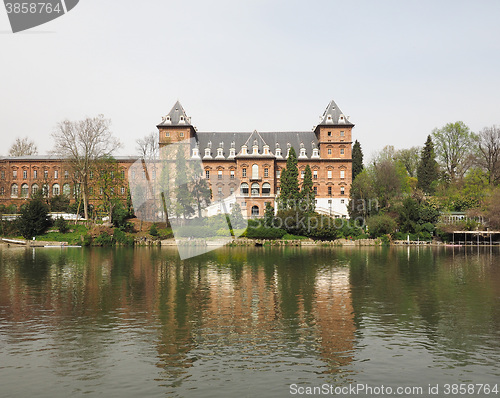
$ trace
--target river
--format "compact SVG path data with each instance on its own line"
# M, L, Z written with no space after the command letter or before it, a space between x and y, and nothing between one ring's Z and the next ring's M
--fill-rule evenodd
M359 396L374 396L390 387L393 396L442 396L463 384L471 396L500 396L500 254L498 248L419 247L325 248L318 247L224 248L181 262L176 251L168 248L117 248L111 249L49 248L27 249L2 247L0 251L0 397L63 397L74 396L137 397L274 397L309 396L312 391L346 396L356 388Z

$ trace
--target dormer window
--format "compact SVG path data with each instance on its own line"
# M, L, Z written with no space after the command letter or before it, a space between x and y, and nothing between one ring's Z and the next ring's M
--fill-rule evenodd
M265 155L269 155L269 146L267 145L266 144L263 148L263 154Z
M281 153L281 148L277 147L276 150L276 157L280 157L282 156Z
M256 155L260 154L258 153L258 149L259 149L257 145L254 145L252 149L253 149L253 153L251 154Z
M192 157L195 158L199 158L199 149L196 147L197 148L193 148L192 153Z
M241 154L243 155L247 155L248 153L247 154L247 149L248 149L246 145L243 145L241 149Z
M223 155L223 148L218 148L217 151L217 157L223 157L221 158L225 157Z
M233 146L231 149L230 147L230 152L229 157L235 157L235 149Z
M300 153L299 151L299 156L300 158L304 158L308 157L306 155L306 150L303 146L303 144L301 144Z
M204 155L205 158L211 158L211 152L210 148L205 148Z
M313 150L312 157L315 158L319 158L319 152L318 148L314 148Z

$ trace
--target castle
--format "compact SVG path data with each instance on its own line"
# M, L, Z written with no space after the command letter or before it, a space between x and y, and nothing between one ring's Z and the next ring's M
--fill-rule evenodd
M285 168L289 149L294 147L298 158L299 179L303 179L306 165L311 166L317 211L338 218L348 216L347 207L352 176L352 131L353 125L333 100L329 103L318 124L312 131L280 132L207 132L197 131L178 100L158 126L160 148L169 144L189 140L196 143L190 149L192 158L198 158L202 161L204 173L212 191L212 200L234 196L248 217L262 217L267 202L274 206L279 193L281 171ZM20 206L39 189L43 189L48 196L63 194L73 197L75 190L72 181L70 168L64 160L48 156L0 157L0 204ZM124 176L128 176L128 170L139 157L116 157ZM127 188L123 185L117 194L125 196ZM97 191L92 199L100 200Z

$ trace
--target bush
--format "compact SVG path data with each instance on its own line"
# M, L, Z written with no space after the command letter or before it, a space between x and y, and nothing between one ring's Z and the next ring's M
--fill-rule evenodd
M247 228L246 235L248 238L259 239L281 239L286 233L286 231L282 229L265 227L266 226L260 226L256 228L252 227Z
M48 206L39 199L32 199L23 209L19 218L16 220L19 231L25 239L30 239L45 232L51 226L51 221L48 215Z
M150 228L149 230L149 234L154 237L157 237L158 235L158 229L156 223L153 223Z
M114 229L113 237L114 241L120 244L127 246L133 246L134 244L134 238L131 236L126 234L125 232L118 228Z
M54 224L54 226L58 229L60 233L64 234L68 232L69 230L69 226L67 220L66 220L62 217L58 217L60 218L57 218Z
M0 235L3 236L16 236L20 234L16 221L6 221L0 220Z
M378 215L372 216L367 219L367 223L370 235L376 238L388 234L393 234L396 229L396 221L390 216L386 214L382 214Z
M114 242L113 241L113 237L107 233L106 232L102 232L101 234L94 239L93 240L93 244L97 246L112 246Z

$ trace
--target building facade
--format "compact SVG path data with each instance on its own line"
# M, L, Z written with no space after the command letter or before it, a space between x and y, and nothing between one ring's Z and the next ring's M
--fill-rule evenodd
M210 184L213 203L233 195L248 217L262 217L267 202L274 206L280 190L281 172L285 168L289 150L293 147L298 157L299 180L303 178L306 166L309 165L312 171L316 203L316 211L336 217L348 217L347 207L352 176L352 130L354 126L337 106L335 102L331 101L324 112L318 125L311 131L281 132L202 132L195 129L181 104L177 102L158 126L160 148L170 144L190 140L192 144L190 150L191 158L201 159L204 171L204 176Z
M335 217L348 217L347 207L352 177L352 130L354 126L332 100L324 112L318 125L311 131L277 132L198 132L178 101L157 126L160 148L173 143L189 141L189 156L202 162L203 171L212 191L212 209L217 209L217 202L231 197L238 202L248 217L262 217L267 202L274 206L280 190L281 172L285 168L289 151L293 146L298 158L299 180L303 178L306 166L309 165L312 171L317 212ZM47 197L64 194L74 199L77 188L71 168L64 160L50 156L0 157L0 204L19 207L39 190L43 190ZM129 176L129 169L139 157L117 157L122 176ZM90 192L90 202L99 200L99 192ZM116 193L125 196L127 188L126 184Z

